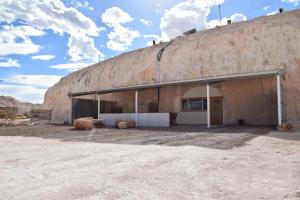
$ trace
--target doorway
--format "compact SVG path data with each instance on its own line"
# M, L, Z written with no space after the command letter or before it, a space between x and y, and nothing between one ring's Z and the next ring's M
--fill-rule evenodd
M219 125L223 124L223 104L222 97L211 97L211 121L212 125Z

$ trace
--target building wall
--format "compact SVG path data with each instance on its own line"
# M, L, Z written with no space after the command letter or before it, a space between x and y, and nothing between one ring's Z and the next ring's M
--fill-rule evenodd
M195 33L190 35L175 39L172 44L168 46L164 52L160 62L157 61L156 56L160 49L164 47L164 43L130 52L121 55L104 61L75 72L65 77L58 83L48 90L45 96L43 107L53 109L53 120L61 122L68 119L68 93L90 91L102 89L108 89L141 84L156 83L203 78L225 75L247 73L278 69L282 69L286 71L285 88L287 92L287 120L295 126L300 124L300 35L300 10L293 11L271 16L266 16L245 22L231 24L213 29ZM171 105L166 105L165 109L169 109Z
M219 86L223 97L224 124L237 124L239 119L245 120L245 124L252 125L277 125L277 98L276 81L275 76L273 77L252 79L236 80L222 82Z

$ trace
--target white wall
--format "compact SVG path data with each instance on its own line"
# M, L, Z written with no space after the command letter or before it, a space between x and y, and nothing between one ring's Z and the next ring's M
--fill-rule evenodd
M169 123L170 117L169 113L138 113L138 126L158 127L169 127L170 125L170 121ZM105 120L105 124L109 126L114 126L116 120L135 120L135 113L110 113L106 114L100 114L100 118Z
M174 108L174 112L178 113L177 118L177 123L180 124L207 124L207 113L206 111L202 112L181 112L181 99L184 98L202 97L206 98L207 93L206 88L206 86L195 86L187 91L184 95L184 96L179 97L175 97L173 102ZM210 95L214 97L218 96L222 96L221 93L218 88L214 87L210 87Z
M180 124L207 124L207 112L179 112L177 116L177 123Z

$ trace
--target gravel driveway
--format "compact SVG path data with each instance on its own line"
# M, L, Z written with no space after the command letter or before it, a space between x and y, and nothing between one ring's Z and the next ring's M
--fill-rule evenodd
M142 129L120 130L110 128L81 131L77 131L68 126L42 125L0 128L0 199L6 200L21 199L119 199L244 199L300 199L300 133L296 132L288 133L278 133L267 127L221 127L208 130L200 127L176 127L168 129Z

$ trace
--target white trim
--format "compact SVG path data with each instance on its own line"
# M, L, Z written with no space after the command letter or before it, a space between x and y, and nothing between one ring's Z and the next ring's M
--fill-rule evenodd
M72 97L69 97L69 124L72 124Z
M207 128L210 128L211 126L211 119L210 121L211 115L210 100L210 86L211 85L207 84Z
M97 117L98 115L98 120L100 120L100 110L101 112L100 107L101 107L100 100L100 95L97 95L98 103L98 113Z
M278 109L277 107L278 113L278 125L281 125L282 123L282 112L281 97L281 76L279 73L276 78L277 80L277 103Z
M138 125L138 90L136 90L135 93L135 116L136 128Z

